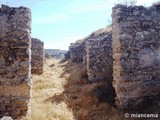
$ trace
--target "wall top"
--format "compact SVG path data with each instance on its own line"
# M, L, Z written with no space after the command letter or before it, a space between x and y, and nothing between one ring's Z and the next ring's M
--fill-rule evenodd
M126 9L134 10L132 9L140 10L144 9L149 10L150 9L154 9L158 10L159 9L160 11L160 5L154 5L149 7L141 6L143 5L137 6L129 6L121 4L117 4L111 9L119 9L117 8Z
M112 9L113 11L112 13L112 17L116 17L118 20L119 21L124 20L128 20L133 21L134 17L136 19L141 19L141 21L144 21L144 19L148 20L148 21L152 19L155 19L157 22L158 24L160 17L160 5L158 6L152 6L148 7L140 6L129 6L119 4L115 5ZM113 20L112 22L114 22ZM128 18L129 17L131 18Z
M10 7L6 5L2 4L0 10L0 14L5 14L14 15L14 14L18 12L16 11L24 11L28 13L31 13L31 10L29 8L21 6L19 7Z
M37 44L37 42L43 44L45 43L40 40L41 39L35 38L31 38L32 40L32 42L36 42Z

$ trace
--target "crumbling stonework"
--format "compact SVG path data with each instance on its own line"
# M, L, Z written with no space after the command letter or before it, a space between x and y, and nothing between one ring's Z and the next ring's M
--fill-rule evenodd
M32 42L30 43L32 43L31 50L31 54L32 52L31 57L32 55L31 60L31 73L34 74L38 74L38 75L43 73L43 69L44 57L44 43L38 39L34 38L32 38Z
M86 57L87 65L87 69L88 79L93 82L106 81L110 84L112 83L112 71L113 73L112 66L112 61L113 63L112 54L112 36L111 27L106 27L108 28L101 29L93 33L87 38L86 45L86 53L87 53Z
M4 116L11 116L15 118L22 115L26 115L28 110L28 103L30 99L31 80L30 75L31 63L30 65L31 59L31 35L30 37L31 29L31 12L28 8L22 7L17 8L13 8L3 5L0 9L0 27L1 31L0 34L0 41L1 39L0 46L0 118Z
M81 40L79 40L74 43L71 43L70 48L69 46L70 58L71 62L76 63L83 63L86 50L85 52L85 43L84 39Z
M146 97L155 96L160 93L160 7L153 7L146 8L142 6L129 7L122 5L116 5L113 9L112 15L113 21L112 35L113 41L112 45L113 49L113 60L114 58L113 67L113 74L114 78L113 80L113 84L115 88L117 96L117 105L123 108L127 108L129 106L133 107L137 105L142 102Z
M68 52L66 53L64 59L70 59L70 51L66 51Z

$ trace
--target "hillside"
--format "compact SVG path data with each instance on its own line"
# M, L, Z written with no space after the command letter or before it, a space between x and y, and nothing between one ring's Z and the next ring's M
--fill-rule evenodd
M58 59L63 59L65 54L68 52L66 50L54 49L44 49L44 52L51 55L53 58Z

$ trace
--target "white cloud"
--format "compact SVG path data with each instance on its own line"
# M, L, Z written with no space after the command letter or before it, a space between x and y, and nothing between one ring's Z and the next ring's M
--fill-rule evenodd
M75 8L75 12L81 12L79 13L89 12L93 12L103 10L105 10L107 6L107 4L101 3L92 3L90 6L90 4L78 7L79 8Z
M68 46L69 47L71 43L73 43L77 40L84 38L86 36L80 35L78 36L69 36L61 39L60 37L61 40L58 41L58 40L55 42L48 42L50 41L46 42L45 41L44 47L50 49L57 49L68 50Z
M64 13L58 13L54 14L49 14L48 16L48 14L36 17L33 19L33 24L51 24L59 22L61 22L69 20L70 17L66 14Z
M137 0L137 5L138 5L151 6L153 2L156 2L158 0Z
M96 2L97 1L87 0L89 1L83 0L76 0L72 3L66 4L66 5L61 8L64 8L60 11L63 13L58 13L50 15L43 15L39 17L41 18L35 18L33 21L34 24L51 24L59 22L66 21L70 19L73 19L68 15L72 15L72 13L76 14L76 15L80 13L84 14L87 13L91 14L91 15L95 13L96 12L106 11L106 20L107 18L107 12L110 16L111 9L114 5L114 4L118 3L119 0L100 0ZM70 43L74 42L79 39L86 37L86 35L71 36L65 37L62 35L61 37L60 35L58 41L57 39L53 41L53 39L49 40L46 40L44 46L46 47L44 48L57 49L61 49L68 50ZM157 0L138 0L137 3L137 5L142 5L149 6L154 2ZM86 21L90 21L95 19L92 17L86 17L80 19L83 20L85 18ZM96 15L95 17L97 17Z
M107 10L108 6L109 7L111 8L114 4L114 1L116 0L104 0L94 1L90 0L92 1L87 0L89 1L83 0L76 0L71 3L65 6L67 9L68 7L68 11L72 13L93 13L97 11L102 11Z

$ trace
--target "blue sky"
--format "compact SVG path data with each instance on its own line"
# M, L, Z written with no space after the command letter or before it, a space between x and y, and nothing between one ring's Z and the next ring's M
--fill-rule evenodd
M111 16L112 6L119 1L124 1L122 0L0 0L2 2L1 3L9 5L14 7L25 6L30 8L32 12L32 37L35 37L40 39L40 40L44 41L44 44L45 48L60 49L62 49L67 50L70 43L74 42L79 39L81 39L88 35L92 32L101 28L103 28L107 26L111 21ZM137 4L139 5L143 5L148 6L156 0L138 0Z

